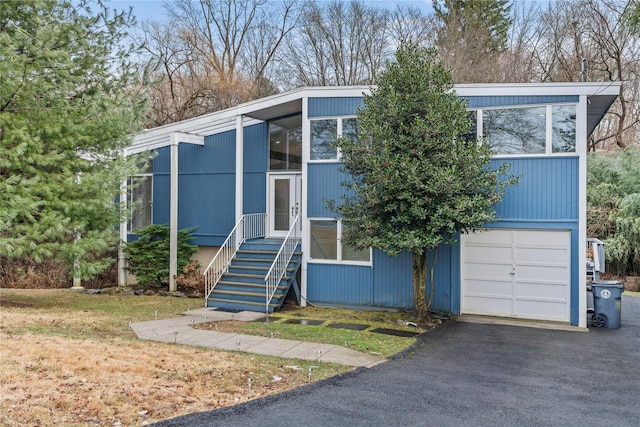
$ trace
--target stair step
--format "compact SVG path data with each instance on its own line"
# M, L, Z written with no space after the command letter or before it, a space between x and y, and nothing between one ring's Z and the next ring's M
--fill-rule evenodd
M264 282L260 283L245 282L233 281L229 281L221 280L214 289L213 293L221 286L225 286L229 288L235 288L242 287L260 289L264 292L266 286ZM281 290L285 289L288 287L285 283L284 284L278 285L276 289Z

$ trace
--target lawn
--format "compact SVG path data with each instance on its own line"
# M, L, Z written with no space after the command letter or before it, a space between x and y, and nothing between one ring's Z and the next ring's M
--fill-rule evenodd
M34 290L0 289L0 426L40 425L55 426L98 425L125 426L143 425L184 414L224 407L293 388L350 370L349 367L300 360L282 359L237 352L225 352L202 348L151 342L138 340L129 327L130 322L175 316L187 310L202 307L202 300L154 296L112 295L91 295L65 290ZM279 323L288 318L325 318L328 323L332 321L355 323L365 322L372 327L383 325L388 328L407 329L398 325L402 313L353 312L348 310L306 309L293 308L276 314L281 319L267 324L219 324L220 328L256 328L253 332L243 329L244 333L274 334L280 337L344 344L362 351L388 355L409 346L415 339L394 337L365 331L354 331ZM309 368L317 365L309 380Z

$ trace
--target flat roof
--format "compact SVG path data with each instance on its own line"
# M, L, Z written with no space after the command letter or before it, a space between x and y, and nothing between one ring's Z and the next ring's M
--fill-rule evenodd
M245 103L231 108L143 131L135 135L130 146L126 150L127 155L157 149L171 144L171 133L178 132L201 136L206 136L236 129L237 116L243 116L244 127L297 113L302 111L302 100L306 98L327 97L356 97L370 92L372 86L325 86L323 87L303 87ZM621 82L569 82L565 83L510 83L460 84L453 87L461 97L480 96L518 96L563 95L588 96L587 121L588 134L591 134L617 97L621 86Z

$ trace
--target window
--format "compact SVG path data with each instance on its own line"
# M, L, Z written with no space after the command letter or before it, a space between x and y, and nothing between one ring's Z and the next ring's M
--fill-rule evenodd
M311 122L310 160L320 160L337 159L337 148L332 145L337 135L337 119L331 119L327 120L312 120Z
M496 155L548 154L557 153L576 153L576 104L571 105L551 105L477 110L481 123L480 133Z
M337 160L339 157L338 149L334 146L335 139L340 136L354 140L358 138L358 125L357 118L352 117L346 118L316 119L310 121L310 160L314 161L329 160Z
M576 105L564 105L562 106L552 106L552 153L576 152Z
M533 108L520 108L487 110L483 111L483 137L487 143L497 155L504 154L544 154L546 143L546 107L535 107Z
M328 219L317 219L310 221L310 260L315 261L329 261L351 263L365 263L369 264L371 259L371 253L370 249L360 250L341 243L342 236L347 232L341 221Z
M272 124L270 126L269 151L269 169L273 171L276 170L302 170L302 130L300 126L288 129Z
M152 222L152 194L153 180L152 165L151 162L145 172L134 176L128 181L129 192L128 203L131 208L131 216L128 225L128 232L131 233L140 228L150 225Z

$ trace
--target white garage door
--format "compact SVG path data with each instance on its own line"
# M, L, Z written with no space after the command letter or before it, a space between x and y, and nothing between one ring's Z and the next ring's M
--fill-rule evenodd
M570 321L570 231L496 229L462 236L462 290L461 313L562 321Z

